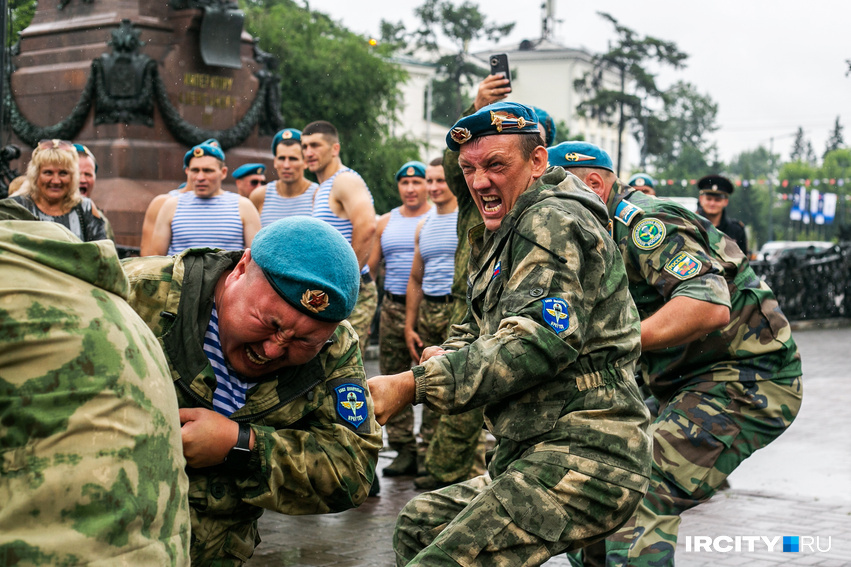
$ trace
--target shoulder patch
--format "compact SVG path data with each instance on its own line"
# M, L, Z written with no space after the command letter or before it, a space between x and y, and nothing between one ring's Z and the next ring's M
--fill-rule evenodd
M664 265L664 269L675 277L681 280L689 279L698 273L702 266L701 262L689 253L681 252Z
M353 383L343 383L333 387L333 391L336 397L335 408L339 421L356 431L368 419L368 406L366 400L366 394L364 386Z
M638 213L643 212L643 209L625 200L621 200L615 211L615 218L625 225L628 225Z
M639 222L634 228L632 232L632 240L636 247L645 250L652 250L660 245L666 236L666 229L664 223L657 219L653 218L648 218Z
M570 319L567 302L559 298L546 298L541 300L543 305L542 314L544 321L558 334L568 329Z

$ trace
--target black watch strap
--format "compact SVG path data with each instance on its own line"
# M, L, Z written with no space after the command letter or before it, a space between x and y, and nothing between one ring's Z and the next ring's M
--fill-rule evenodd
M251 457L250 445L251 429L249 423L239 423L239 429L237 441L235 445L229 452L224 462L231 468L238 468L245 467L248 463Z

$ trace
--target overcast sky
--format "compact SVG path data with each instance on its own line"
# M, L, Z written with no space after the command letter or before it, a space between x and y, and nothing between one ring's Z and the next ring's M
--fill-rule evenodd
M845 76L851 56L851 2L772 0L718 0L711 2L660 0L595 0L589 1L555 0L555 14L558 21L553 39L569 47L582 47L592 52L603 52L615 35L612 25L596 13L607 12L637 33L673 42L690 57L683 71L661 70L658 81L663 88L680 79L693 83L701 94L708 94L719 106L717 121L720 128L715 135L721 159L727 161L736 154L762 145L767 148L774 137L774 151L787 160L797 128L801 125L820 159L837 116L843 126L846 145L851 141L851 76ZM404 21L410 30L418 24L412 12L422 1L390 0L308 0L311 9L327 13L354 32L377 36L381 19ZM477 3L492 23L517 22L506 43L541 37L541 0L482 0ZM472 45L474 51L491 49L491 44ZM519 6L529 6L525 13Z

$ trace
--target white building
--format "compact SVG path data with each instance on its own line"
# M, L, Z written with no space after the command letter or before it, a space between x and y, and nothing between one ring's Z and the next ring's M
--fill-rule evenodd
M430 96L431 88L431 82L436 73L436 65L418 60L411 57L395 56L391 61L397 64L408 73L409 79L399 88L402 92L402 107L399 113L399 121L392 125L391 133L396 137L408 137L422 144L420 159L426 163L432 159L441 156L445 148L445 137L448 130L445 126L431 122L428 115L428 110L431 106Z

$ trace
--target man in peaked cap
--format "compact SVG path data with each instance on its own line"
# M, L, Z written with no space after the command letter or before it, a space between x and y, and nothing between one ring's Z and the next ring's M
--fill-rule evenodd
M237 193L241 196L248 198L255 189L266 183L266 179L265 174L266 166L258 163L249 163L241 166L234 170L232 174L237 186Z
M637 190L647 195L654 196L656 195L655 188L656 182L652 177L644 173L636 173L628 180L627 184Z
M193 191L168 198L163 204L158 214L148 252L152 255L173 255L189 248L219 248L227 250L240 250L249 247L260 226L260 219L257 210L246 197L223 190L222 183L227 175L224 152L214 140L209 140L190 149L184 156L184 165L188 184Z
M649 197L620 183L612 170L610 157L601 149L583 142L565 142L549 150L549 164L562 167L579 178L604 201L613 220L612 233L626 265L630 291L641 317L641 364L643 380L662 407L650 429L653 440L653 472L648 493L632 518L606 541L606 565L673 566L680 513L712 498L729 474L747 457L783 433L795 417L801 404L801 363L790 327L769 287L755 275L741 249L704 218L671 201Z
M278 179L267 184L263 190L252 193L250 199L260 213L261 223L264 227L281 218L299 215L311 216L314 198L318 185L303 177L306 167L301 144L301 131L293 128L288 128L278 132L273 138L272 147L274 158L274 165Z
M630 517L648 484L650 456L646 428L649 417L633 377L639 353L639 323L617 247L607 234L608 217L601 201L573 177L558 168L547 172L547 157L535 111L518 103L494 103L457 122L447 137L448 148L459 151L459 163L473 199L485 222L470 230L469 288L466 317L442 346L425 348L419 366L399 374L369 380L379 422L384 422L409 403L424 403L440 413L456 413L483 406L487 426L497 441L486 475L423 494L408 503L398 516L394 537L397 565L539 565L555 554L581 547L614 531Z
M743 222L727 217L726 208L729 203L729 196L734 192L734 187L730 180L720 175L712 174L699 179L697 186L699 191L698 202L698 213L706 217L719 230L734 240L744 253L748 254L747 241L747 236Z
M405 341L406 292L414 256L416 226L432 208L427 198L426 165L418 161L409 161L401 166L395 176L402 205L381 216L377 224L376 239L368 261L370 273L377 274L380 263L384 260L385 268L383 281L384 291L381 306L379 326L379 366L381 374L394 374L409 369L412 362ZM392 463L383 468L383 476L411 475L417 472L416 444L413 407L408 406L386 425L389 446L398 452Z
M191 249L172 257L134 258L123 263L131 285L129 302L160 340L175 382L191 495L193 565L242 565L252 554L258 538L257 521L265 508L288 514L336 513L359 505L367 497L382 441L380 427L375 422L356 335L346 320L355 304L360 280L357 260L348 242L328 224L306 216L279 220L259 231L250 249L237 252Z

